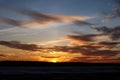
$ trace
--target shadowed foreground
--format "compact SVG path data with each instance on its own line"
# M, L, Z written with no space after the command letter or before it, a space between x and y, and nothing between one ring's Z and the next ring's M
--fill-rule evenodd
M28 62L24 61L26 62L18 61L20 62L14 61L3 61L5 62L0 62L0 80L11 80L16 79L14 80L18 79L33 80L47 80L45 79L50 80L72 80L70 79L77 80L90 80L90 79L94 80L98 79L96 80L111 79L120 80L120 75L119 77L120 71L120 64L112 64L108 63L110 64L104 63L105 64L99 63L52 63L36 62Z

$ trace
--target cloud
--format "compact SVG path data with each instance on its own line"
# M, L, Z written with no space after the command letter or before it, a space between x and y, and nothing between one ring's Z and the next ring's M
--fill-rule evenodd
M116 2L116 4L117 2L119 6L120 4L120 0L115 0Z
M48 45L46 46L51 45L57 43L63 42L67 40L61 40L63 39L59 40L54 40L45 42L40 44L41 45Z
M88 26L93 25L95 24L93 24L88 22L77 20L72 22L74 23L74 24L78 26L85 25L87 26L88 24Z
M9 41L11 42L5 41L0 41L0 45L9 46L7 47L13 48L25 50L32 51L43 51L44 53L44 49L49 50L57 51L68 52L72 54L77 53L82 53L82 55L91 56L113 56L120 53L120 51L118 50L113 50L107 49L103 50L99 49L101 48L105 45L109 46L110 44L110 46L120 44L120 43L114 42L100 42L99 45L101 44L105 44L102 46L97 46L91 45L77 46L57 46L45 48L39 47L37 45L31 44L23 44L18 41ZM51 56L48 56L48 57L52 57ZM52 56L53 57L54 57L56 56Z
M62 56L58 56L50 55L41 55L42 58L60 58Z
M102 32L103 34L108 36L112 39L110 40L119 40L120 38L120 26L112 27L114 28L109 28L105 26L101 27L97 28L98 27L92 28L94 29L98 31L98 32Z
M114 46L120 44L119 42L100 42L97 44L101 46L96 46L94 45L95 43L91 45L86 45L78 46L80 45L68 46L62 46L46 47L39 46L32 44L22 44L21 42L17 41L0 41L0 45L3 45L11 48L22 49L20 50L34 51L37 53L34 54L39 53L39 57L40 56L43 58L62 58L63 56L59 54L56 53L62 52L60 53L64 53L64 52L70 55L72 56L71 57L70 58L74 60L75 59L77 60L75 61L79 61L76 58L77 56L73 56L71 55L75 54L81 54L81 56L78 56L79 58L79 60L87 61L92 62L96 60L99 60L100 59L104 61L105 60L109 61L109 59L114 59L114 60L118 58L119 57L114 57L120 54L120 50L118 49L119 50L110 49L109 46ZM101 49L105 46L108 46L108 48ZM0 54L1 57L6 57L6 55L2 55ZM55 54L51 53L54 52L55 52ZM45 53L47 54L44 54ZM115 58L112 58L113 57Z
M69 35L66 37L64 38L67 39L74 45L72 47L68 47L58 48L59 51L59 49L64 52L68 52L72 54L75 53L79 53L85 56L92 56L96 57L95 56L99 57L100 56L105 58L106 57L110 57L114 56L118 54L120 54L120 45L119 47L120 42L116 41L111 41L107 40L106 41L104 37L107 37L108 35L109 34L114 36L116 36L112 34L115 33L114 34L117 32L115 31L120 29L116 28L112 28L108 29L110 28L105 28L104 30L104 27L102 31L104 31L100 34L85 34L73 35ZM99 31L101 30L100 28ZM111 34L109 33L113 33ZM113 40L113 38L111 39Z
M3 23L9 25L17 26L21 27L25 27L29 28L30 27L34 28L36 25L40 27L43 26L41 27L45 26L56 23L73 23L80 26L87 25L91 25L91 23L84 21L93 17L85 16L79 16L65 15L58 15L54 14L42 13L35 11L29 10L25 9L27 10L23 9L25 10L12 8L6 7L2 7L2 9L4 9L8 10L12 12L16 12L20 14L25 15L31 18L31 20L29 21L18 21L11 19L3 17L0 18L0 23Z
M0 57L7 57L5 58L10 57L17 57L17 56L10 54L0 54Z
M114 8L111 12L105 13L104 13L103 17L105 20L114 19L120 17L120 8Z
M114 0L117 6L114 8L113 8L111 12L108 12L104 13L103 18L105 19L109 19L107 20L116 18L120 17L120 0Z
M6 55L2 54L0 54L0 57L6 57Z
M114 48L117 47L118 44L119 46L120 42L115 42L114 40L114 42L102 41L103 42L99 42L92 44L95 46L101 46L110 48Z
M87 34L83 35L68 35L67 38L69 38L78 40L89 41L93 41L94 39L93 38L97 36L101 36L98 34Z
M72 54L79 53L83 54L82 55L90 57L91 56L105 56L109 57L114 56L118 54L120 54L120 50L112 50L108 49L104 50L101 50L99 49L103 47L91 46L73 46L71 47L65 46L63 47L57 47L57 49L55 50L66 52L68 52Z
M16 26L21 26L21 22L19 21L18 21L4 17L0 17L0 23L3 24L11 25Z
M92 56L90 57L76 57L72 59L71 60L71 61L76 62L85 62L89 63L87 62L98 63L120 63L120 59L115 58L117 59L110 59L105 57L97 56L99 57Z
M90 51L89 53L86 53L86 55L90 55L103 56L114 56L118 54L119 54L120 51L108 50L98 50L94 51Z
M70 41L71 41L72 44L83 45L87 45L91 42L93 42L99 39L101 39L99 38L104 36L101 34L84 34L80 35L69 35L64 38Z
M64 15L58 15L54 14L42 13L35 11L26 9L22 10L24 9L17 9L13 8L15 9L11 8L4 8L10 11L19 13L25 15L26 15L36 20L38 20L38 22L42 23L51 21L55 21L58 22L56 21L61 22L69 22L77 20L80 21L78 20L82 21L93 17L85 16L78 16Z
M0 32L2 32L12 30L16 29L16 27L11 27L13 28L8 28L0 30Z
M31 44L23 44L18 41L9 41L11 42L7 41L0 41L0 45L2 45L12 48L20 49L25 50L34 51L38 49L37 45Z

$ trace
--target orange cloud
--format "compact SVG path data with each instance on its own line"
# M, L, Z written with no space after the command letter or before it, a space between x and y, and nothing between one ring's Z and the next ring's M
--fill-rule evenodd
M82 62L86 62L84 61L91 62L96 62L98 61L103 62L101 61L105 62L109 62L112 61L112 62L114 61L119 62L119 58L120 50L118 49L115 50L110 47L110 46L114 47L119 44L120 44L119 42L102 42L94 43L90 45L82 45L66 46L62 46L46 47L39 46L35 45L38 47L33 47L29 44L23 44L19 42L15 42L15 41L10 42L0 41L1 45L4 45L3 49L2 46L0 52L3 54L0 54L0 60L19 60L23 61L21 60L32 61L38 61L55 62L70 62L68 61L75 62L75 61ZM104 47L106 47L108 48L100 49ZM8 46L8 47L4 47L7 46ZM9 49L7 48L9 47Z

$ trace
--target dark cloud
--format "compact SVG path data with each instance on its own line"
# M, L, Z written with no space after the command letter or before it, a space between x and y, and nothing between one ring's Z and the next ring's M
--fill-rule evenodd
M77 35L84 34L81 32L76 30L72 30L72 33Z
M6 57L6 55L2 54L0 54L0 57Z
M88 22L77 20L72 22L74 23L74 24L78 26L81 26L84 25L82 26L86 25L87 26L94 25Z
M118 5L120 6L120 0L115 0Z
M42 58L60 58L62 56L57 56L51 55L53 56L49 55L41 55Z
M36 22L42 23L51 21L60 22L66 22L68 20L68 21L71 20L71 22L75 24L76 25L82 26L83 25L92 25L92 24L87 22L75 19L74 21L74 16L72 20L72 17L70 19L69 16L65 16L50 14L40 13L40 12L29 10L18 10L16 11L22 14L26 15L33 18L34 19L39 21ZM67 18L68 18L69 19L67 19ZM72 22L72 21L73 21L74 22Z
M18 10L13 10L15 11L22 14L29 16L36 20L39 20L39 22L46 21L53 21L51 20L56 21L62 21L60 19L53 16L53 17L39 12L30 10L20 10L16 9Z
M12 48L20 49L25 50L34 51L38 49L37 45L31 44L23 44L18 41L9 41L11 42L7 41L0 41L0 45L2 45Z
M120 42L112 42L105 41L101 42L93 43L94 46L100 46L108 48L117 48L117 47L120 43Z
M111 10L113 11L104 13L104 16L102 16L106 19L112 19L120 17L120 0L114 0L116 4L116 7Z
M101 32L105 35L108 35L112 40L116 40L120 39L120 26L112 27L114 28L109 28L105 26L101 27L97 28L97 27L93 29L95 29L99 32Z
M42 21L51 20L55 20L59 21L59 19L45 14L35 11L26 9L19 9L10 7L3 5L1 5L0 8L4 10L4 9L9 11L14 12L21 14L26 15L33 18L33 19Z
M116 56L114 55L119 54L120 51L118 50L119 51L109 50L97 50L95 51L89 51L89 53L85 52L87 53L84 55L88 55L101 56Z
M101 36L101 34L86 34L82 35L68 35L67 38L70 39L82 41L94 41L94 38L98 36Z
M80 34L82 35L78 34L80 35L69 35L64 38L68 40L69 40L71 44L76 45L89 45L94 42L100 39L101 37L102 39L103 34Z
M113 12L110 12L106 13L108 12L104 13L103 18L105 19L109 19L107 20L116 18L120 17L120 8L115 8L111 11Z
M120 54L120 50L112 50L108 49L104 50L100 50L101 47L93 46L77 46L69 47L65 46L63 47L59 47L55 50L59 51L68 52L72 54L77 53L81 53L82 55L89 56L114 56L118 54Z
M22 21L17 21L12 19L6 18L2 17L4 18L1 18L0 22L2 23L11 25L16 26L26 26L28 24L33 24L31 23L35 24L33 23L43 24L47 24L51 22L66 22L75 23L73 24L81 26L86 25L90 25L92 24L85 21L83 21L87 19L91 17L83 16L71 16L59 15L44 13L40 13L40 12L27 9L22 9L12 8L4 6L0 6L0 8L11 11L12 12L16 12L20 14L28 16L32 18L32 20L31 18L32 22L30 21L24 21L20 22ZM29 27L28 25L27 27Z
M0 17L0 24L4 24L16 26L21 26L21 23L23 22L15 20L8 18L4 17Z
M99 44L108 45L108 46L113 45L115 45L120 44L120 42L112 42L102 41L104 42L99 42Z
M15 12L17 12L21 14L23 14L33 18L33 19L38 20L38 22L42 22L43 21L44 22L44 21L58 21L58 22L64 22L67 19L67 20L71 20L72 21L73 20L73 22L75 22L76 24L82 24L82 25L92 25L90 23L82 21L76 18L75 20L74 17L77 17L77 16L71 16L71 19L70 16L55 15L55 14L41 13L37 11L29 10L29 9L24 9L24 10L23 9L16 9L15 8L13 9L13 8L8 8L8 10L11 10ZM78 17L79 17L79 16Z
M70 39L70 43L71 42L75 43L75 41L77 41L76 44L72 47L68 47L58 48L58 51L60 48L60 51L67 52L72 53L70 54L76 53L80 53L85 56L94 56L109 57L114 56L118 54L120 54L120 49L119 51L120 47L119 46L120 42L116 41L101 41L100 39L104 37L102 36L108 36L113 40L118 40L120 38L119 34L120 36L120 28L119 26L114 28L103 27L97 28L95 26L94 30L95 28L98 32L102 32L99 34L89 34L69 35L68 34L67 39ZM80 45L78 44L83 44L84 42L84 45Z

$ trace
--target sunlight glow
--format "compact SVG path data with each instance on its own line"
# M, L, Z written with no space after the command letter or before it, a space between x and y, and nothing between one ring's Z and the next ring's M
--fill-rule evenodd
M72 56L69 54L65 52L57 51L52 50L48 49L46 49L42 52L45 53L41 55L43 56L39 56L39 61L48 62L54 63L63 62L68 62L75 56ZM39 53L38 51L36 54Z
M57 58L53 58L52 60L51 58L51 62L56 63L58 62Z

